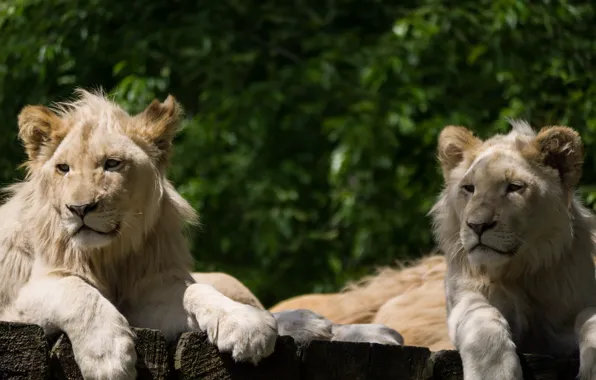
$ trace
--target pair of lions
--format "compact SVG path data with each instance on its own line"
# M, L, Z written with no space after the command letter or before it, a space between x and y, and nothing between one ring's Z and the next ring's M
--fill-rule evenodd
M154 100L141 114L131 116L101 95L82 92L80 100L60 106L55 112L43 106L27 106L19 116L19 133L28 155L26 180L9 188L9 199L0 209L0 319L40 324L46 332L65 331L72 343L75 357L85 379L134 379L136 355L130 326L157 328L170 340L183 331L202 330L221 351L230 352L235 359L256 362L272 353L277 334L286 334L305 341L315 338L401 344L401 335L380 325L345 324L347 319L334 324L308 310L266 312L248 290L230 278L189 273L192 261L183 232L185 224L197 221L195 211L175 190L164 174L181 110L171 96L163 103ZM426 300L433 300L434 312L444 298L447 318L429 319L427 332L446 324L449 338L462 355L465 379L522 379L517 350L563 356L580 350L580 379L596 379L596 282L593 263L595 218L573 195L581 175L583 152L581 140L573 130L563 127L549 127L536 134L525 122L514 122L512 132L482 141L463 127L446 127L440 135L438 151L446 185L432 211L438 247L446 256L445 293L420 280L411 290L366 304L365 289L380 289L390 271L342 295L359 294L364 306L344 309L367 324L369 315L409 309L410 301L422 316ZM437 285L442 263L431 257L430 269L436 268L429 283ZM407 319L394 321L401 332L413 321ZM240 302L230 299L206 283L212 283ZM410 295L422 290L420 302ZM406 288L413 277L400 282Z
M460 351L466 379L523 379L517 352L528 352L563 357L579 352L580 360L579 379L596 380L596 283L594 263L596 220L594 216L573 194L581 176L584 152L580 136L568 127L547 127L537 133L524 121L512 121L512 132L482 141L463 127L448 126L439 134L438 155L446 185L431 211L434 233L440 250L445 255L424 258L415 266L395 271L388 269L338 294L301 296L278 304L272 310L276 311L299 306L313 309L335 321L347 322L356 317L361 322L387 322L404 336L406 343L448 348L450 342Z
M185 224L197 222L197 214L167 180L166 171L173 138L178 128L181 111L177 102L170 96L162 103L154 101L140 114L132 116L102 95L79 90L79 100L59 105L53 110L43 106L26 106L18 116L19 134L27 154L27 175L24 181L8 188L9 198L0 208L0 320L39 324L48 335L62 330L71 340L75 358L85 379L127 380L136 378L136 355L131 326L160 329L170 341L182 332L192 330L205 331L210 339L221 351L230 353L235 360L257 362L272 353L278 334L290 335L303 342L314 339L365 340L390 344L401 344L401 337L394 331L380 325L338 325L305 310L271 314L250 294L235 301L216 290L209 282L229 293L251 292L219 274L191 275L192 260L184 233Z

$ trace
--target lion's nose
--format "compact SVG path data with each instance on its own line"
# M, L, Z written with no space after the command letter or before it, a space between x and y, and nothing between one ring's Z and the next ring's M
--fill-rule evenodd
M87 214L97 209L98 204L96 201L95 203L91 203L79 205L66 205L66 206L72 213L77 215L82 218Z
M491 229L495 227L497 223L495 220L491 222L475 223L471 223L467 222L467 224L479 237L486 231Z

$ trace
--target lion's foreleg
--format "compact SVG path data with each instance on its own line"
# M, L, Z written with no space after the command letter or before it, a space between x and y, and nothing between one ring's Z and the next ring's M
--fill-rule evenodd
M596 307L584 309L579 315L576 320L576 332L579 341L580 361L579 380L596 380Z
M85 379L106 379L126 380L136 378L136 354L132 332L127 321L109 301L101 295L99 291L77 277L70 276L66 277L46 277L34 280L24 286L11 306L0 316L0 320L38 324L49 334L59 331L65 332L71 341L75 358Z
M220 293L211 285L194 283L188 279L172 280L164 283L161 277L154 285L147 287L133 309L128 311L129 320L133 326L161 329L169 340L181 332L193 330L206 332L210 340L223 352L230 352L235 360L256 362L272 353L277 335L276 321L269 312L234 301Z
M521 367L514 342L512 341L508 323L499 310L489 304L485 297L479 294L469 292L460 296L460 300L455 304L448 317L448 327L450 337L460 353L462 359L464 380L481 380L485 379L504 380L519 380L523 379Z

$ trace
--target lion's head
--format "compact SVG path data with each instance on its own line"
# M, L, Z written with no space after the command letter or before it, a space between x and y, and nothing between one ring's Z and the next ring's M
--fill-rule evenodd
M544 128L537 135L525 121L513 121L511 133L504 135L496 135L484 142L464 127L446 126L439 136L438 155L444 177L445 187L438 201L431 210L434 221L435 233L440 246L449 258L466 259L472 267L498 268L508 263L524 264L515 267L532 270L554 262L572 243L574 236L573 216L574 190L580 179L583 160L583 147L579 135L572 129L558 126Z
M171 144L179 123L180 107L171 95L162 103L155 100L140 114L132 116L102 95L79 90L79 99L73 102L60 104L52 110L44 106L26 106L19 115L19 136L24 143L27 155L28 182L34 187L30 210L40 215L38 228L43 237L59 240L64 247L80 251L99 249L113 245L134 247L142 242L156 222L160 212L160 201L169 186L165 177L165 168Z

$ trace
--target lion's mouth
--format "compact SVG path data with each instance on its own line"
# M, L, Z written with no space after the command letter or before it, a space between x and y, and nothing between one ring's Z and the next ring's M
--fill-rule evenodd
M491 247L482 243L477 243L470 251L470 252L475 250L475 249L479 248L492 251L498 254L508 256L514 256L517 250L516 248L511 250L505 251L500 250L493 247Z
M104 236L112 236L118 234L119 229L119 225L116 225L116 227L110 231L106 232L99 231L92 228L87 225L83 224L75 233L74 235L78 235L79 233L86 232L91 232Z

